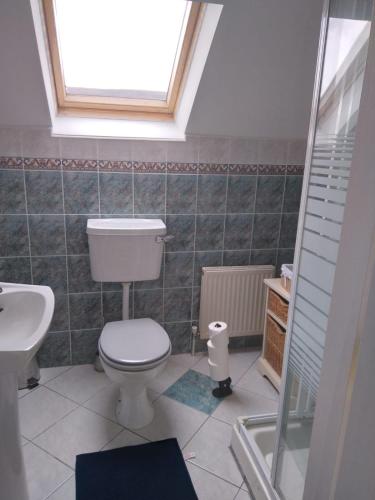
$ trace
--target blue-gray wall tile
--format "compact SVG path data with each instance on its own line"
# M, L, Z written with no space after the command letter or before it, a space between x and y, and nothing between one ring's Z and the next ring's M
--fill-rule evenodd
M0 258L0 281L16 283L20 283L29 284L32 282L31 273L30 257L15 257L13 258Z
M63 214L63 197L61 172L49 171L27 171L25 174L27 202L28 213L35 214Z
M24 176L23 171L0 170L0 213L5 214L21 214L26 212L25 201Z
M253 226L253 215L243 214L230 214L226 216L224 246L225 250L231 250L250 249Z
M259 176L258 179L256 199L256 206L255 211L261 213L268 213L281 212L284 190L285 176Z
M134 174L134 212L137 214L157 214L165 212L165 174Z
M287 176L286 179L285 191L283 211L286 212L297 212L299 211L303 180L303 176Z
M225 207L227 184L227 176L214 174L212 175L198 175L198 200L197 209L198 213L212 214L225 212Z
M276 272L276 276L280 276L281 269L281 265L284 264L293 264L294 256L294 250L293 248L291 249L279 249L278 252L277 259Z
M253 250L251 251L250 262L251 265L272 265L276 266L277 254L277 253L276 249L272 250L262 249L258 250Z
M69 330L68 302L68 295L64 294L55 294L55 307L53 316L51 324L49 330L52 331L65 331Z
M100 185L100 207L101 213L108 214L132 214L133 208L133 175L126 173L99 173Z
M192 292L191 288L182 288L178 289L166 289L164 295L164 322L186 321L191 319L191 315Z
M122 320L122 301L123 295L121 291L103 291L103 311L104 323ZM129 320L133 317L132 309L133 301L133 291L130 295L129 306Z
M86 231L88 216L82 215L66 215L65 219L66 223L66 227L67 253L71 255L84 254L89 254L88 237ZM98 215L93 215L92 218L98 218Z
M167 174L167 213L172 214L190 214L195 213L196 205L196 193L197 175L177 175Z
M279 248L292 248L295 246L296 236L298 221L298 213L283 213L281 219L281 226L280 233Z
M199 251L195 253L194 279L194 286L200 286L201 284L202 267L214 267L222 265L223 256L223 252L219 251L207 252Z
M67 290L67 275L66 256L58 256L54 257L32 257L32 267L33 283L39 285L45 285L51 287L55 294L64 294Z
M265 249L276 248L277 246L279 234L281 214L256 214L254 218L253 240L252 247L255 249Z
M95 172L64 172L63 176L64 182L64 191L65 213L70 214L95 214L99 212L98 178L98 174Z
M184 322L182 323L166 323L164 326L170 338L172 346L172 354L185 353L191 351L191 322Z
M71 333L71 340L72 362L75 365L92 363L94 362L96 353L98 348L98 341L101 333L101 329L95 329L93 330L73 330Z
M166 244L166 250L169 252L194 250L195 220L195 215L167 215L166 223L168 235L173 235L175 238Z
M228 180L227 209L227 213L254 213L257 176L251 176L229 175Z
M156 321L161 322L163 321L163 292L160 288L155 290L134 290L134 318L150 318Z
M193 280L193 268L194 256L193 252L178 252L176 253L166 253L165 260L165 265L164 286L167 288L192 286Z
M72 330L90 329L99 328L102 326L102 318L101 293L80 293L78 294L72 294L69 296L70 314L70 325Z
M60 332L49 332L44 340L42 345L38 352L37 356L39 364L42 368L69 365L71 364L70 347L70 333L67 331L62 331Z
M31 254L39 256L48 255L63 255L66 253L65 240L65 234L64 215L30 215L29 220L30 236Z
M100 283L94 282L91 275L90 260L89 256L83 255L77 256L68 256L68 270L69 292L72 293L89 292L100 291L101 288Z
M221 250L223 247L224 215L198 215L196 223L196 243L195 248L200 251L207 250Z
M15 256L25 256L29 255L28 233L27 226L27 219L26 215L0 215L0 257Z
M192 306L192 320L198 321L199 320L200 306L200 299L201 291L200 287L195 287L193 288L192 301L193 301Z
M227 250L229 251L224 251L224 260L223 264L226 266L238 266L249 265L250 261L250 251L248 250Z

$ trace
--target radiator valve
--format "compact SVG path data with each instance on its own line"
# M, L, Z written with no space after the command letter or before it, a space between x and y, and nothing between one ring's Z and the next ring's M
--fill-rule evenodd
M208 360L210 376L213 380L219 383L219 387L213 389L212 393L215 397L220 398L232 394L231 383L231 379L229 375L229 357L228 346L229 342L227 326L225 322L214 322L209 325L209 339L207 343L208 349Z

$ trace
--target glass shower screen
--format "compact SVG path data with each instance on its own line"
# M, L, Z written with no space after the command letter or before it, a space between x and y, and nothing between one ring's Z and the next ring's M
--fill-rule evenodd
M316 397L319 385L325 342L325 338L345 204L347 188L350 181L352 155L355 139L357 118L361 95L372 13L372 1L332 0L329 5L324 31L325 40L315 93L316 119L310 134L307 171L302 202L296 251L296 281L291 313L285 386L279 425L280 432L273 464L273 475L274 485L281 498L287 500L301 500L303 495Z

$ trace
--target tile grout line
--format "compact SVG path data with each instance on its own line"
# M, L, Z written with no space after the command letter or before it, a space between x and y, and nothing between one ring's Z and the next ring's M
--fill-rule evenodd
M278 235L277 242L276 266L277 268L279 256L279 249L281 234L282 222L284 210L285 191L286 189L286 181L287 177L285 171L284 177L283 190L281 207L280 218Z
M194 306L194 296L195 274L196 248L197 221L198 196L198 182L199 178L196 175L195 182L195 203L194 222L194 226L193 249L193 258L192 275L191 298L191 302L190 317L191 325L194 320L193 316ZM190 348L192 348L193 342L192 331L190 334ZM199 149L198 154L199 156ZM199 336L199 331L198 334Z
M27 187L26 186L26 175L24 167L23 135L21 132L20 137L20 148L22 161L23 181L24 190L25 208L26 216L27 234L28 242L29 256L30 272L31 284L34 284L33 268L32 263L31 241L30 232L30 223L28 209Z

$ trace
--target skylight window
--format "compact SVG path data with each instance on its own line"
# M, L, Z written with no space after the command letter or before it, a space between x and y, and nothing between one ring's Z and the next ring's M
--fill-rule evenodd
M184 75L194 43L194 36L197 29L200 9L199 3L182 0L43 0L44 10L59 112L85 115L105 112L118 113L152 114L152 118L172 118L183 83Z

